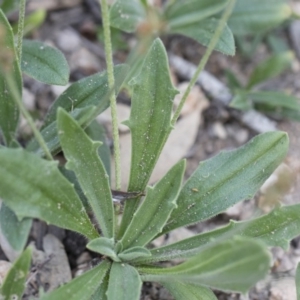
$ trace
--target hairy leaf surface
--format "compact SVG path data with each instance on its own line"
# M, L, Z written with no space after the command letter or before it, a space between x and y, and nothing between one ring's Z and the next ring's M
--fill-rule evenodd
M160 233L167 221L171 213L176 206L176 202L179 192L185 168L185 161L181 161L174 166L154 187L148 187L147 190L145 199L134 215L132 220L127 229L121 241L124 249L125 249L137 246L144 246L150 242L156 235Z
M178 198L177 203L178 207L173 211L169 220L163 231L165 233L182 226L190 225L217 215L238 202L247 199L251 199L265 180L269 177L286 155L288 147L288 138L285 132L270 132L259 135L243 146L236 150L223 152L216 156L206 161L202 162L183 187Z
M171 282L161 282L163 286L167 288L172 295L176 300L217 300L217 298L214 294L209 288L202 286L193 284L185 283L178 281L175 281Z
M44 160L39 158L33 154L21 149L0 149L0 161L2 172L0 172L0 196L6 205L7 205L15 212L19 219L26 217L37 218L57 226L75 231L80 233L91 239L99 236L89 219L82 204L73 187L65 177L60 172L57 167L57 163Z
M108 288L107 293L107 300L126 300L128 299L133 300L139 300L141 291L142 281L136 269L131 266L127 264L117 263L113 263L110 271L110 275Z
M16 96L21 98L22 92L22 80L21 73L14 44L14 38L12 29L4 13L0 9L0 16L1 38L0 75L0 131L2 134L6 145L10 144L14 138L15 133L17 129L19 118L19 111L14 98ZM8 80L10 80L14 86L9 86ZM12 89L16 89L14 93Z
M41 42L37 41L28 40L24 40L23 43L21 68L24 73L37 80L50 85L60 85L64 86L68 83L70 70L66 59L60 51Z
M114 249L114 241L115 240L103 237L101 237L90 241L87 245L87 248L92 251L96 252L109 257L113 259L115 261L120 261L118 258Z
M150 257L151 256L151 252L147 249L143 247L133 247L121 252L123 253L118 254L118 257L123 261L131 261L138 258Z
M234 236L241 236L258 239L262 241L270 247L281 247L287 251L291 240L300 234L300 221L299 217L300 213L300 204L296 205L288 206L278 208L266 215L247 221L239 222L231 221L228 225L215 230L199 234L190 238L175 243L151 250L152 257L137 260L140 262L147 263L151 262L164 261L178 258L182 259L190 257L198 253L213 240L221 240L228 239Z
M110 263L106 261L104 262L76 278L69 283L63 286L52 292L41 297L41 300L56 300L60 299L77 300L90 300L92 295L96 292L98 287L100 286L102 281L104 280L105 276L109 269Z
M103 235L108 238L112 238L114 235L114 213L113 204L109 181L109 178L101 161L98 154L98 149L101 144L100 142L93 142L84 131L70 115L62 109L58 109L58 123L59 137L64 154L67 160L66 168L74 171L82 189L93 210L94 215L101 229Z
M128 190L136 192L143 191L146 186L160 154L171 125L171 116L173 99L177 92L174 88L170 78L167 55L161 40L156 39L153 43L144 61L140 74L132 82L133 93L130 118L126 123L131 130L132 140L131 169L129 186ZM137 206L138 200L132 200L126 203L120 233L121 236L128 225Z
M228 291L245 292L257 282L265 277L270 267L270 256L262 243L246 239L236 238L231 240L221 242L215 244L183 263L177 266L169 268L139 268L144 281L155 281L164 282L176 280L189 283L206 286L221 290Z
M0 295L1 299L21 299L25 289L25 283L27 278L27 274L29 270L31 261L31 257L32 253L31 248L27 248L14 263L5 278L3 283L2 283L0 291Z

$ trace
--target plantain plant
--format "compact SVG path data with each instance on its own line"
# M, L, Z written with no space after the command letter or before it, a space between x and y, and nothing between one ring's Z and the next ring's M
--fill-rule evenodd
M98 254L101 262L90 270L54 291L40 295L41 300L86 299L131 300L140 299L142 283L146 281L155 281L167 288L175 299L217 299L211 289L244 293L267 274L271 263L268 247L275 246L288 247L289 241L300 233L299 205L278 207L269 214L244 222L231 222L226 226L165 246L153 248L150 243L160 236L178 228L206 220L222 212L236 203L253 197L259 188L285 157L288 147L288 136L282 132L271 132L259 135L237 150L222 152L209 160L201 162L196 170L186 182L182 184L186 161L178 161L155 186L146 186L164 145L176 122L189 91L214 49L218 49L219 37L227 30L226 23L235 4L234 0L224 1L222 9L214 7L217 2L195 1L215 13L224 10L213 33L206 52L178 108L172 117L173 99L177 92L170 79L167 55L163 43L157 38L153 40L139 68L130 73L125 65L112 67L109 14L107 0L101 0L107 61L107 72L93 75L71 85L54 103L45 118L43 126L39 132L20 100L22 85L21 70L36 79L49 84L66 84L68 80L68 68L64 58L58 51L39 42L21 41L22 23L19 27L18 42L16 49L11 28L4 14L0 11L1 42L5 47L8 60L1 57L0 92L0 123L4 145L0 148L0 196L3 201L0 218L2 231L12 249L20 255L9 272L0 290L2 299L20 299L24 290L25 275L30 263L30 248L21 253L26 244L32 218L36 218L59 227L77 232L86 237L88 249ZM110 105L112 109L114 132L116 171L116 188L120 188L120 164L118 154L118 139L115 97L124 82L129 85L132 94L130 119L124 123L130 128L132 140L131 166L128 193L117 193L127 197L121 222L117 219L114 203L115 194L111 189L107 151L99 151L102 147L99 136L100 129L93 119ZM24 149L18 145L16 135L20 111L33 128L34 137ZM66 166L60 166L54 158L61 150L67 161ZM147 6L146 1L127 1L129 6L136 3L142 7ZM24 14L25 0L21 4L20 15ZM173 262L169 267L162 267L161 262ZM180 15L175 1L173 12ZM184 10L183 20L188 16ZM227 50L234 49L234 43Z

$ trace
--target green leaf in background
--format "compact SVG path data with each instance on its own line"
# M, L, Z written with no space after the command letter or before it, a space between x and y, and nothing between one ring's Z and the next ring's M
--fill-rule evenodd
M46 127L41 130L41 134L48 147L49 151L54 155L60 152L61 148L57 128L57 121L54 121ZM95 118L96 112L96 106L89 106L79 109L75 109L70 113L75 120L77 121L80 126L85 127ZM41 157L44 156L44 152L40 145L34 137L27 145L26 148L29 151L33 152Z
M101 237L90 241L87 245L87 248L92 251L109 257L115 261L120 261L118 258L114 249L114 241L115 240L103 237Z
M0 7L3 12L6 13L12 12L12 11L17 9L18 8L19 0L1 0L0 3Z
M147 249L143 247L133 247L126 250L119 254L118 255L119 258L123 261L131 261L138 258L142 258L149 257L151 256L151 252Z
M62 299L75 300L90 300L92 296L97 290L101 283L104 279L108 271L111 264L107 261L104 262L76 278L67 284L61 287L50 293L46 294L39 299L42 300L58 300Z
M214 294L209 288L198 285L186 283L183 283L179 281L174 281L170 282L161 282L162 285L167 288L172 295L176 300L217 300L217 298Z
M0 293L0 298L5 300L16 299L21 299L25 289L25 284L30 266L32 253L31 248L27 248L14 263L5 278L1 286Z
M109 178L101 161L98 154L98 149L101 144L100 142L93 142L84 131L69 114L60 108L58 111L58 125L59 137L64 154L64 155L67 160L66 168L74 171L82 189L92 209L104 237L110 238L114 238L114 213L113 202L110 187Z
M10 246L16 253L21 254L27 242L28 236L31 228L32 220L25 217L22 221L19 221L17 217L13 211L3 203L2 203L0 211L0 227L2 234L6 239ZM6 256L10 259L9 255Z
M78 108L84 108L90 106L97 106L99 114L109 107L109 93L107 77L107 72L102 72L84 78L74 83L64 92L58 97L49 110L45 118L43 128L47 127L56 120L58 107L64 108L67 112L71 112ZM127 68L125 65L119 65L114 67L114 75L116 78L120 78L123 72L126 72ZM116 91L118 91L121 84L120 80L116 84Z
M141 4L139 0L130 0L132 1L124 0L116 0L112 6L110 10L110 26L114 27L129 33L134 32L137 26L140 22L144 21L146 16L146 12L144 8Z
M269 0L265 1L257 0L238 0L234 10L230 18L229 22L229 26L232 30L235 35L239 35L256 34L260 32L265 32L277 26L286 20L290 18L292 14L292 10L286 2L286 0Z
M288 147L288 138L286 133L280 132L271 132L259 135L243 146L236 150L223 152L216 156L206 161L202 162L183 187L178 198L177 203L178 207L173 211L169 220L163 231L165 233L179 227L190 225L212 217L232 206L240 201L252 198L263 183L273 172L286 155Z
M227 82L227 84L231 91L232 90L238 89L242 88L242 84L241 83L234 73L229 70L225 70L225 74Z
M37 41L28 40L24 40L23 43L22 60L21 65L22 71L31 77L37 80L50 85L66 85L69 81L69 73L70 73L68 64L63 54L59 50L49 46L41 42Z
M235 95L231 101L229 106L233 108L245 111L249 110L253 108L252 102L248 99L247 95L247 91L243 90L236 90L235 93Z
M288 249L290 241L300 234L300 221L299 217L300 213L300 204L296 205L288 206L278 208L268 214L258 218L247 221L240 222L232 221L228 225L215 230L199 234L179 242L151 250L151 257L137 260L138 262L149 263L153 263L159 261L165 261L178 258L183 259L194 256L198 253L213 240L221 240L230 238L234 236L241 236L258 239L262 241L269 247L281 247L286 250Z
M297 300L300 300L300 262L297 267L295 280L296 282Z
M106 141L106 135L105 128L100 124L98 122L94 120L85 130L85 131L90 138L94 141L98 141L102 142L102 144L100 148L99 146L98 153L98 154L105 168L106 172L109 176L110 178L110 166L111 154L110 149Z
M131 169L129 186L128 190L134 192L143 191L146 186L157 161L170 129L171 123L171 115L174 97L177 93L171 81L170 76L167 55L163 44L160 39L156 39L153 43L144 61L140 74L132 82L133 92L130 119L124 123L130 127L132 139ZM121 236L127 227L137 206L138 200L132 200L126 203L120 231Z
M15 133L17 129L19 118L19 111L15 101L14 100L15 95L21 98L22 92L22 78L20 69L14 44L14 38L12 29L4 13L0 9L0 28L1 32L0 43L1 50L0 59L0 131L3 135L4 141L8 146L13 141ZM15 86L9 86L8 81L10 81ZM14 92L12 91L12 87L17 90Z
M107 293L107 300L122 300L126 299L135 300L139 300L141 291L142 281L136 269L131 266L127 264L119 263L113 263L110 271L110 275L108 288Z
M188 25L183 26L174 28L174 29L170 28L170 33L182 34L191 38L195 40L201 44L207 47L211 40L219 24L219 20L214 18L209 18L202 21ZM235 55L235 44L233 35L229 27L226 25L215 48L215 50L219 51L227 55Z
M250 77L248 83L246 87L248 89L250 89L256 85L265 81L272 78L277 76L290 67L292 62L294 58L294 56L293 52L289 51L283 53L274 55L269 58L255 68Z
M242 238L236 238L228 241L223 241L213 245L185 262L177 266L169 268L138 268L142 275L143 281L153 281L164 282L176 280L184 282L207 286L218 290L240 292L244 293L250 289L255 283L265 277L269 270L271 258L264 245L256 241Z
M144 246L150 242L155 236L161 232L171 213L176 206L176 202L181 186L186 164L185 161L180 161L153 187L147 187L146 197L139 208L135 213L121 241L124 250L136 246Z
M255 103L253 104L264 104L274 108L278 108L281 107L293 110L300 112L300 104L299 99L293 96L285 94L286 93L275 91L277 92L269 91L253 91L248 93L248 97Z
M180 0L178 1L174 1L169 5L166 8L164 15L167 21L169 27L174 29L175 28L193 24L194 23L198 23L203 20L216 14L224 9L229 1L223 1L201 0Z
M38 218L59 227L72 230L80 233L91 239L98 237L99 235L90 221L80 200L73 187L65 177L60 172L57 167L57 163L44 160L39 158L33 154L21 149L0 149L0 163L1 167L0 178L0 196L5 204L13 210L19 219L26 217Z

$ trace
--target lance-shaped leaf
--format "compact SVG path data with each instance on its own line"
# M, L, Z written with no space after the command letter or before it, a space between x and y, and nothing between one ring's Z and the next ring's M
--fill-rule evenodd
M92 295L96 292L98 287L100 286L106 275L109 269L110 265L109 261L104 261L99 265L95 267L91 270L76 278L69 283L48 294L46 294L39 299L44 300L56 300L60 299L77 300L90 300Z
M214 18L208 18L203 21L183 26L179 26L175 28L170 28L170 33L175 33L184 35L189 37L195 40L201 44L207 47L211 40L219 24L219 20ZM229 27L226 25L215 48L217 50L225 54L230 55L235 55L235 44L233 35Z
M294 58L294 54L290 51L287 51L282 53L273 55L271 57L260 64L255 68L250 77L247 85L247 89L250 89L256 85L265 81L272 78L277 76L290 67L292 62Z
M131 169L130 174L129 191L139 192L144 190L146 186L163 147L171 126L171 115L173 102L172 101L177 92L174 88L170 78L167 55L161 40L156 39L153 43L144 61L140 75L135 78L132 84L133 92L130 118L126 123L131 130L132 140ZM120 233L122 236L131 219L138 202L138 200L132 200L126 203Z
M31 77L37 80L50 85L66 85L69 80L69 67L67 61L64 56L59 50L49 46L39 41L23 40L22 56L22 60L21 65L22 71Z
M166 8L164 15L167 20L169 27L174 28L184 26L198 22L214 15L223 10L227 6L228 1L222 1L200 0L180 0L171 2Z
M20 69L14 44L14 38L12 29L4 13L0 9L0 28L1 32L0 43L1 48L0 63L0 130L7 145L11 143L13 139L18 125L19 115L19 111L15 101L14 102L14 97L21 97L22 91L22 81ZM13 86L9 85L9 80ZM15 91L11 90L15 88Z
M101 72L82 79L74 83L64 92L58 97L49 110L45 118L43 128L47 127L56 120L58 107L64 108L67 112L71 112L77 108L84 108L90 106L98 106L98 112L100 113L109 107L109 94L107 74L106 72ZM118 79L116 82L116 92L120 88L122 75L128 68L124 65L119 65L114 67L114 76Z
M142 281L136 269L131 266L127 264L113 263L110 272L109 283L107 293L107 300L123 300L125 299L136 300L140 299L140 295L142 283Z
M256 0L238 0L234 10L231 16L229 21L229 25L232 30L234 34L238 35L255 34L268 31L268 30L277 26L290 17L292 13L291 9L285 0L270 0L266 1Z
M29 270L31 261L31 248L27 248L14 263L5 278L0 290L0 299L21 299L25 289L25 283L27 278L27 274Z
M107 300L106 292L108 288L109 278L109 274L108 272L99 286L96 291L93 295L90 300Z
M61 148L60 141L58 135L57 121L54 121L40 131L43 138L46 143L49 150L54 155L60 152ZM96 106L87 106L89 107L79 108L71 112L72 117L77 121L80 126L85 127L88 125L95 116L96 112ZM44 156L44 152L37 140L34 137L27 146L26 149L40 156Z
M59 137L64 154L67 160L66 167L74 172L89 203L93 210L96 219L101 229L103 235L108 238L112 238L114 235L114 213L113 204L109 181L109 178L101 161L98 154L98 149L101 144L100 142L93 142L84 131L70 115L61 108L58 111L58 123Z
M124 0L115 1L110 10L110 20L111 26L127 32L134 32L139 23L143 21L146 16L146 12L143 6L139 0L130 0L132 1Z
M155 236L161 232L171 213L176 206L176 202L179 192L185 168L185 161L180 161L153 187L148 187L147 190L145 199L134 215L132 220L127 229L121 241L124 250L136 246L144 246L150 242Z
M10 207L15 213L20 220L25 217L38 218L57 226L75 231L80 233L91 239L98 237L98 234L88 217L80 200L73 187L69 182L60 172L57 167L57 162L52 162L41 159L33 154L21 149L0 149L0 163L1 167L0 178L0 196L6 205Z
M114 248L115 248L114 241L113 239L103 238L105 237L101 237L91 241L87 244L87 248L92 251L102 254L102 255L110 257L113 260L118 262L121 259L118 259L117 255Z
M300 300L300 264L298 264L296 272L296 278L295 276L296 286L297 296L297 300Z
M167 288L172 295L176 300L217 300L217 298L214 294L209 288L202 286L193 284L185 283L178 281L173 281L169 282L162 282L162 285Z
M228 239L234 236L241 236L258 239L262 241L269 247L281 247L287 251L291 240L300 234L300 221L299 217L300 213L300 204L296 205L288 206L278 208L266 215L248 221L238 222L232 221L226 226L212 231L199 234L187 239L162 247L151 250L152 257L135 260L135 262L150 263L161 261L165 261L178 258L183 259L193 256L200 252L203 247L208 245L213 240L223 240Z
M177 266L169 268L139 268L139 271L143 274L142 279L145 281L155 281L164 282L176 280L184 282L202 285L225 291L245 292L250 288L258 281L265 277L270 267L270 256L263 244L256 241L246 239L236 238L231 240L218 243L206 249L197 255L183 263Z
M243 146L236 150L223 152L216 156L206 161L202 162L183 187L178 198L177 203L178 207L173 211L169 220L163 232L168 232L176 228L196 223L214 216L232 206L240 201L252 198L263 183L269 177L286 155L288 147L288 138L286 133L280 132L271 132L259 135Z
M151 256L151 252L147 249L143 247L134 247L126 250L119 254L118 255L118 256L121 260L126 262L131 261L138 258L150 257Z
M2 248L6 255L11 261L21 254L27 242L28 236L31 228L32 220L28 218L26 218L21 221L19 221L17 217L13 211L9 207L2 203L0 211L0 224L1 236L0 241ZM3 245L8 243L7 247Z

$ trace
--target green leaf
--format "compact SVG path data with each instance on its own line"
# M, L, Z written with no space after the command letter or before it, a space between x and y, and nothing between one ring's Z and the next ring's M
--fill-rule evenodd
M253 106L251 102L248 98L247 96L247 92L243 90L237 90L235 93L235 95L230 103L230 105L229 106L233 108L245 111L249 110L253 108Z
M144 61L140 74L132 82L133 92L130 119L124 124L128 125L131 131L132 139L131 170L129 186L128 190L134 192L143 191L146 186L157 161L171 127L171 115L173 103L172 101L177 92L174 88L170 77L167 55L161 40L156 39L153 43ZM133 200L127 201L120 230L120 236L123 234L130 221L138 203L138 200Z
M186 164L185 161L180 161L153 187L148 187L145 199L134 215L121 241L124 249L139 246L146 246L155 236L161 232L171 213L176 206L176 201L178 196L182 181Z
M14 44L14 38L12 29L4 13L0 9L0 24L2 35L0 42L1 46L0 67L0 129L7 146L13 141L15 133L17 129L19 118L19 111L14 98L16 95L21 98L22 90L22 78L20 69ZM8 81L10 81L14 86L9 85ZM13 92L12 88L16 88L16 92Z
M2 0L1 3L1 9L4 13L8 13L12 11L17 9L19 2L19 0Z
M27 274L29 270L31 261L31 257L32 253L31 248L27 248L14 263L5 278L0 290L0 295L1 299L7 300L14 299L21 299L25 289L25 283L27 278Z
M74 171L82 189L93 210L94 215L101 229L103 235L108 238L114 238L114 212L113 203L108 176L98 154L98 147L102 144L99 142L93 142L84 131L69 114L60 108L58 111L58 124L59 136L62 148L67 161L66 168L70 170Z
M66 85L69 80L69 73L70 73L68 64L63 54L59 50L49 46L41 42L37 41L27 40L23 41L22 57L22 61L21 65L22 71L31 77L37 80L50 85Z
M127 264L119 263L113 263L111 268L108 288L107 293L107 300L128 300L126 299L134 300L140 300L140 294L142 283L141 279L136 269L131 266Z
M286 20L291 17L292 11L288 4L287 4L285 0L270 0L266 1L256 0L238 0L234 10L231 16L229 21L229 25L235 35L256 34L260 32L265 32L277 26Z
M101 72L82 79L74 83L64 92L58 97L49 110L45 118L43 128L47 127L56 120L58 107L64 108L67 112L71 112L78 108L84 108L90 106L97 106L99 114L109 107L109 93L107 76L107 72ZM116 84L116 91L118 91L121 84L120 77L122 77L122 73L126 72L127 68L125 65L119 65L114 68L114 76L119 80Z
M90 250L94 252L99 253L105 256L107 256L111 258L115 261L120 261L114 249L115 248L114 241L115 240L103 237L100 237L89 242L86 247Z
M103 280L96 291L93 295L90 300L107 300L106 292L108 288L109 280L109 273L107 273Z
M202 21L188 25L183 26L174 28L170 28L170 33L181 34L189 37L195 40L201 44L207 47L211 40L215 32L215 31L219 24L219 20L214 18L209 18ZM233 35L229 27L226 25L215 48L215 50L219 51L227 55L235 55L235 44Z
M21 221L19 221L17 217L13 211L3 203L2 203L0 211L0 225L1 231L4 236L9 244L12 248L14 250L20 254L23 250L27 242L28 236L30 232L32 221L31 219L26 218Z
M242 84L241 83L234 73L229 70L225 70L225 74L227 81L228 86L230 89L231 90L240 89L242 88Z
M61 299L76 300L90 300L93 295L96 291L99 286L101 286L101 282L104 280L105 276L108 271L111 264L107 261L104 262L76 278L67 284L61 287L50 293L46 294L39 299L42 300L57 300Z
M208 288L201 286L193 284L185 283L183 283L179 281L174 281L172 282L162 282L162 285L167 288L172 295L176 300L217 300L217 298L212 291Z
M294 56L293 52L289 51L283 53L274 55L269 58L255 68L251 75L247 85L247 89L250 89L254 87L254 86L267 80L277 76L291 66L291 62L293 61L294 57Z
M213 241L221 240L230 238L234 236L241 236L258 239L262 241L269 247L281 247L287 251L291 240L300 234L300 222L299 218L300 212L300 204L296 205L288 206L278 208L266 215L248 221L240 222L231 221L228 225L215 230L199 234L187 239L175 243L151 250L151 257L137 260L133 262L152 263L159 261L165 261L178 258L183 259L193 256L200 252L203 248Z
M243 200L252 198L263 183L269 177L286 155L288 147L288 138L286 133L280 132L271 132L259 135L243 146L236 150L223 152L207 161L201 162L199 166L183 187L178 198L177 203L178 207L173 211L169 220L163 231L165 233L182 226L186 226L212 217L222 212L233 205Z
M200 0L178 0L180 1L175 1L166 7L164 15L167 21L170 28L175 28L184 26L189 25L194 23L198 23L203 20L216 14L224 9L228 3L228 1L222 1Z
M0 178L0 196L6 205L12 209L20 220L25 217L38 218L59 227L69 229L80 233L91 239L98 237L98 234L88 217L80 200L73 187L57 168L57 162L46 161L37 157L33 154L21 149L0 149L0 163L1 167Z
M118 255L119 258L123 261L131 261L135 259L148 257L151 256L151 252L147 249L143 247L134 247L126 250L119 254Z
M110 176L110 170L111 152L106 140L107 140L106 132L104 127L96 121L93 121L85 130L85 131L90 138L94 141L98 141L102 142L102 146L98 148L98 154L105 168L107 174Z
M53 122L46 127L41 130L41 133L45 142L46 142L48 148L53 155L54 155L60 152L61 148L58 133L57 125L57 121ZM96 112L96 106L88 106L88 107L76 109L71 112L72 117L77 121L80 126L85 127L88 125L95 116ZM35 138L33 138L26 147L27 150L33 152L41 157L44 156L44 152Z
M298 98L294 97L295 96L288 95L282 92L264 91L254 91L248 93L249 98L256 104L264 104L274 108L280 108L280 107L294 110L300 112L300 104Z
M295 277L296 283L297 299L298 300L300 300L300 262L297 267L296 274L296 279Z
M110 10L110 26L117 28L126 32L134 32L138 24L144 20L146 16L146 12L143 6L138 0L130 0L132 1L124 0L116 0L112 6Z
M183 263L177 266L169 268L138 268L142 275L143 281L155 281L164 282L178 280L183 282L206 286L220 290L227 291L232 291L245 293L258 281L264 278L269 270L271 259L269 254L262 243L247 239L236 238L231 240L220 242L210 247Z

